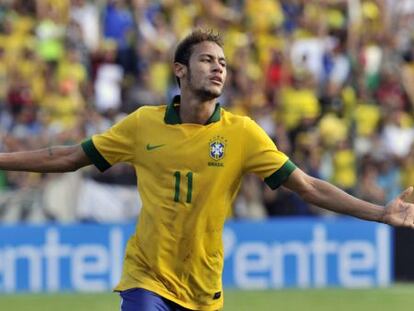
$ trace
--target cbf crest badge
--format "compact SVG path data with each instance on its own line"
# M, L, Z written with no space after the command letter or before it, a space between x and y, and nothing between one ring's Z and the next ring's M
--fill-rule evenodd
M217 161L222 159L223 158L225 154L226 145L227 141L222 137L218 136L210 140L210 145L209 143L210 149L210 157Z

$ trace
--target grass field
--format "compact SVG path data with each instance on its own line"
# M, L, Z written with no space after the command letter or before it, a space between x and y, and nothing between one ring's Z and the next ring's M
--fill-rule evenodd
M398 311L414 310L414 285L397 285L390 288L380 289L349 290L341 289L299 290L249 291L225 290L225 306L224 311L274 311L278 310L287 311ZM117 295L112 293L98 294L71 294L32 294L0 295L0 311L96 311L110 311L119 310L119 299Z

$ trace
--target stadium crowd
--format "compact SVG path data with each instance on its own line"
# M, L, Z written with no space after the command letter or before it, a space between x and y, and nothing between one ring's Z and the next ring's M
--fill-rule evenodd
M224 38L228 69L228 79L219 103L228 110L252 117L274 139L279 149L290 155L293 162L310 174L329 181L360 198L381 204L385 203L414 181L414 0L207 0L2 0L0 7L0 151L17 151L49 146L78 143L85 138L109 128L113 123L142 105L167 104L179 90L171 69L171 61L175 43L195 27L218 29ZM135 175L130 167L119 165L102 174L92 167L68 174L45 174L14 172L0 172L0 221L122 221L131 219L139 213L140 201L135 189ZM272 191L252 174L244 178L240 193L234 205L234 217L259 218L286 215L331 215L305 203L295 195L283 189Z

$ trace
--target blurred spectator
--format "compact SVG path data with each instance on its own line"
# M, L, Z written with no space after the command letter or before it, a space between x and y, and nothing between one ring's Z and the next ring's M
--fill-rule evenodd
M117 46L117 60L125 72L135 73L135 56L133 48L134 32L134 23L133 16L128 5L125 0L108 0L103 13L103 34L105 39L110 39L115 41Z
M332 166L332 175L330 179L332 183L336 185L350 194L354 194L357 181L356 160L356 156L352 149L348 141L345 139L338 142L333 151Z
M357 189L357 196L365 200L378 204L382 204L386 203L386 196L385 189L381 188L378 182L379 169L377 168L376 164L373 159L368 156L364 158L361 170L361 175L359 179L359 183Z
M401 174L401 187L404 188L404 187L408 187L413 184L414 184L414 164L413 166L414 160L414 144L410 145L410 150L406 157L404 157L402 161Z
M42 112L43 112L48 126L52 131L52 132L57 134L63 131L77 127L79 123L80 117L84 113L85 104L83 99L76 89L76 85L70 80L64 80L53 83L48 90L49 96L45 98L41 105Z
M166 103L166 99L164 95L156 90L153 85L150 73L148 68L146 69L142 69L138 77L134 77L131 82L131 86L127 88L124 101L123 100L122 110L123 112L130 113L140 107L144 105L158 105Z
M59 7L55 6L51 4L45 6L44 10L41 15L41 18L36 28L36 34L38 42L38 49L40 57L46 62L53 67L60 60L63 55L64 51L63 40L65 33L65 27L61 18L62 12L59 11Z
M99 18L99 10L98 5L94 1L78 0L71 0L71 4L70 15L71 19L75 21L80 27L81 31L82 39L90 53L96 52L99 47L100 39L100 28L101 24Z
M255 175L247 175L242 182L240 194L236 200L234 206L234 216L237 218L264 219L267 215L263 203L262 193L259 184Z
M124 72L122 67L116 63L116 46L114 46L112 41L106 41L103 49L102 62L97 67L94 87L95 97L95 105L97 110L102 113L106 112L111 109L116 110L120 108L121 104L121 84Z
M28 82L22 78L22 76L17 72L13 72L10 76L11 81L8 89L7 100L7 107L13 117L17 117L21 110L27 107L34 106L34 98L32 90Z
M392 156L396 158L402 158L408 155L410 148L414 141L414 129L412 126L412 120L407 120L408 115L399 107L393 107L386 109L387 113L384 117L384 122L382 134L382 138L384 146L388 153Z
M312 124L319 117L320 111L320 107L315 89L313 77L308 73L295 73L293 77L292 85L284 88L281 91L278 98L279 104L277 108L278 110L278 121L284 123L291 136L292 141L294 146L295 132L299 130L301 126L305 126L308 124Z

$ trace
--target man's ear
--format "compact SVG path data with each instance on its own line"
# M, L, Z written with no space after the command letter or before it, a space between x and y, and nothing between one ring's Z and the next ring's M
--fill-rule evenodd
M174 65L174 73L177 78L182 79L185 75L187 72L187 66L181 63L175 62Z

